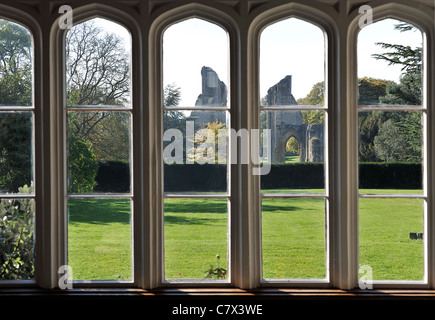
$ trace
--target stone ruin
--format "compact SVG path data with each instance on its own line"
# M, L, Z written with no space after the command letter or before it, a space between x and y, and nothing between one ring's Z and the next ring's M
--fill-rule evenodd
M301 110L290 111L288 110L272 110L266 112L267 128L271 128L271 163L284 163L286 159L286 143L292 136L298 141L299 147L299 156L301 162L324 162L324 124L304 124ZM227 106L227 88L224 82L220 80L216 72L209 67L203 67L201 71L202 79L202 93L198 96L195 106ZM292 93L292 76L288 75L269 89L267 95L267 106L287 106L298 105ZM195 120L195 127L216 121L226 123L226 113L222 111L192 111L191 118Z

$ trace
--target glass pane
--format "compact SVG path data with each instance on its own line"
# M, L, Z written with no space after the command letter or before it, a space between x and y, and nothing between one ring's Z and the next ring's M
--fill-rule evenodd
M325 41L323 31L315 25L296 18L291 18L270 25L261 33L260 46L260 97L262 106L295 105L324 105L325 75Z
M228 69L229 65L228 48L228 36L225 30L215 24L197 18L187 20L174 24L165 31L163 39L163 86L165 90L164 101L164 106L225 106L229 105L228 97L229 83Z
M68 202L68 212L69 216L68 227L68 265L72 268L73 280L132 280L132 237L131 214L131 201L127 199L104 198L106 199L70 199Z
M274 198L274 199L262 199L262 244L263 266L263 278L274 279L326 279L325 207L325 198Z
M67 115L68 145L68 192L77 194L94 193L130 193L131 189L130 158L131 120L131 116L129 112L116 112L112 111L94 112L75 112L69 111Z
M0 199L0 280L26 280L34 278L34 199L22 198L24 199ZM29 188L26 193L31 193L34 191Z
M315 111L284 110L280 111L262 111L260 114L260 127L263 133L262 146L262 160L271 163L270 173L261 176L261 187L263 192L268 193L276 192L285 193L303 192L306 193L324 193L325 132L324 111ZM265 129L269 130L269 139L265 140L264 135Z
M364 198L359 200L359 226L360 230L359 245L360 254L359 256L360 266L368 266L372 270L373 280L423 280L424 269L423 220L423 200L419 199L374 199Z
M164 174L164 192L227 192L228 168L228 113L224 111L195 111L191 112L165 111L163 119L164 125L163 144Z
M398 20L386 19L366 26L360 32L358 38L358 96L360 105L385 106L397 105L418 106L422 105L422 54L423 36L419 29L412 25Z
M359 112L359 181L360 193L375 194L384 193L422 193L423 152L422 129L422 113L417 111L405 112L389 112L373 111L371 112Z
M76 25L69 30L66 37L66 102L68 106L84 106L88 105L117 106L129 107L131 103L130 66L131 36L125 28L117 24L104 19L96 18Z
M33 59L32 55L33 51L31 36L27 29L15 23L6 20L0 19L0 108L3 106L32 106L32 87L33 69L32 65Z
M165 213L164 218L165 264L165 278L173 280L176 279L205 279L220 280L228 278L228 234L229 230L228 223L228 209L227 200L221 199L165 199L164 204Z
M32 112L0 112L0 193L27 193L27 191L23 191L22 187L26 188L33 185L33 116Z

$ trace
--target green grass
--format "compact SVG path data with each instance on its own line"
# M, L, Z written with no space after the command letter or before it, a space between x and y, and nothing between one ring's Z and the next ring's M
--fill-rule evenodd
M300 162L300 156L298 155L296 156L286 156L285 159L285 163L296 163Z
M284 198L262 199L262 240L263 274L264 278L320 279L326 277L325 234L325 199L321 198ZM68 250L69 264L73 269L73 279L78 280L100 280L131 279L132 273L130 202L124 199L76 199L69 201ZM423 276L423 240L410 240L409 232L423 232L423 204L421 199L359 199L360 249L360 264L372 267L374 280L421 280ZM227 269L228 249L228 225L227 202L221 199L166 199L164 221L164 270L166 279L203 279L208 268L217 264L216 254L220 255L219 265ZM382 190L364 190L364 193L420 193L420 191ZM312 192L323 192L323 190L304 190Z
M165 226L164 230L165 252L165 275L167 279L203 279L207 270L213 265L216 267L218 262L216 255L220 255L219 264L227 270L228 236L228 224L227 201L220 199L166 199L164 203L165 209L165 214L164 218Z
M360 265L366 265L370 266L373 272L373 278L377 280L423 280L423 240L411 240L408 233L414 232L423 233L423 200L419 199L360 199L359 202L360 211L359 215L360 237Z
M263 237L262 241L263 251L263 277L276 279L285 278L325 278L325 202L324 198L275 198L273 199L263 199L262 204L262 231Z
M73 280L126 280L132 278L132 257L131 253L132 249L130 216L130 200L122 199L75 199L68 202L69 219L68 230L68 265L71 266L73 273Z

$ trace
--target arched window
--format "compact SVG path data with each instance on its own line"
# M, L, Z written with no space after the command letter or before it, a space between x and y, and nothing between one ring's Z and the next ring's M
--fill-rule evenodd
M211 22L196 18L191 18L174 24L167 28L163 35L163 157L164 179L163 183L164 219L164 281L193 281L207 279L213 281L229 281L229 250L230 246L229 231L229 160L227 143L230 126L230 99L228 34L223 28Z
M422 32L415 26L404 21L393 19L385 19L367 26L360 31L358 37L358 76L359 170L359 260L360 268L371 271L374 281L383 280L387 281L404 280L424 281L426 271L424 250L425 210L426 204L424 182L427 169L424 164L425 150L425 129L424 122L426 110L423 104L423 70L422 65L423 39Z
M67 238L68 253L67 264L72 270L74 280L133 280L132 231L132 140L131 65L131 40L129 32L119 24L99 17L76 24L66 33L65 46L65 95L66 99L64 109L66 142L65 147L65 191L67 202L68 223Z
M34 121L35 115L33 91L33 43L32 36L26 28L14 22L0 18L0 239L0 280L25 280L34 279L35 274L34 239L35 198L34 147Z
M262 139L263 145L269 144L265 149L269 150L267 161L271 164L270 173L261 176L262 210L262 270L264 279L318 280L327 278L327 240L325 230L325 202L327 198L325 178L325 163L326 159L325 138L327 105L324 98L326 73L325 68L325 40L323 31L313 24L297 18L289 18L269 25L261 33L260 44L259 79L261 102L259 109L260 127L264 136L267 131L271 140ZM286 147L289 137L293 137L299 142L299 162L294 163L286 160ZM314 136L319 140L317 144L313 145Z

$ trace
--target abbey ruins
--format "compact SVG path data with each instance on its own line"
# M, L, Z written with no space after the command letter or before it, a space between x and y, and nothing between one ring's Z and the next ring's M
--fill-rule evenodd
M324 124L307 124L303 123L303 119L302 112L298 110L274 110L266 112L266 116L267 128L271 129L271 163L284 163L286 158L286 143L292 136L299 142L299 156L301 162L323 162L324 148ZM227 88L224 82L220 80L218 76L214 70L208 67L203 67L201 71L202 79L202 92L198 97L195 106L227 106ZM268 90L267 95L267 106L291 106L298 105L292 93L292 76L288 75ZM218 121L226 124L225 112L219 111L194 111L191 115L197 125Z

